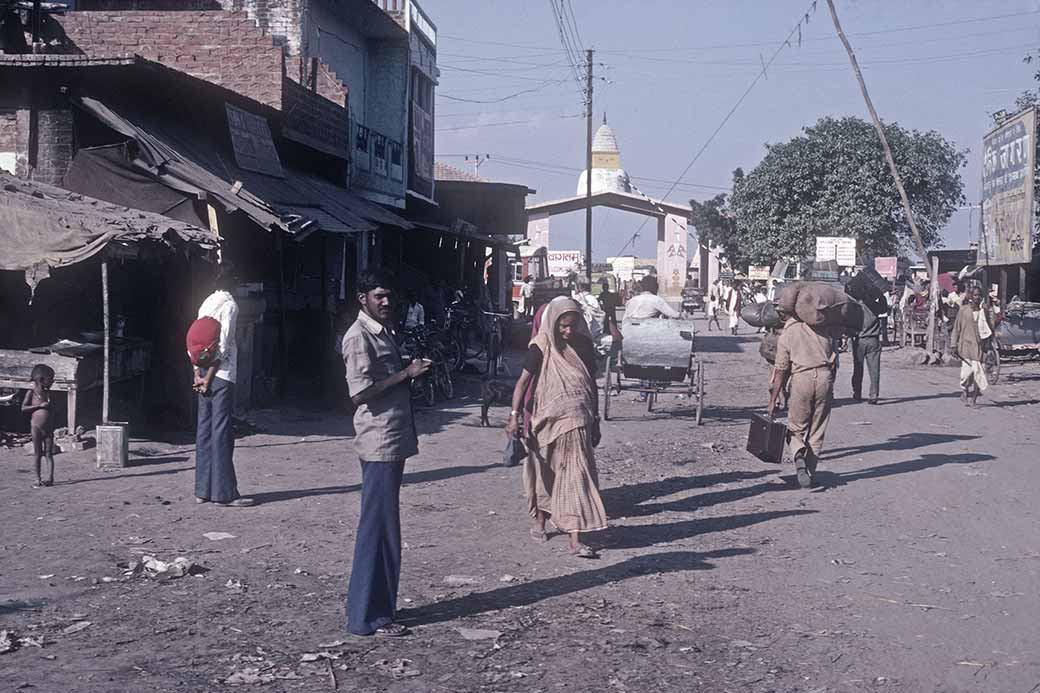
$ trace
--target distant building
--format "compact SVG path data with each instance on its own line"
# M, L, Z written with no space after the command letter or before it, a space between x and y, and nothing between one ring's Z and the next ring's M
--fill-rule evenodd
M632 193L632 185L628 174L621 166L619 149L614 131L606 122L605 113L603 122L596 132L592 144L592 194L611 192ZM587 192L586 171L582 170L580 175L576 194L584 196Z

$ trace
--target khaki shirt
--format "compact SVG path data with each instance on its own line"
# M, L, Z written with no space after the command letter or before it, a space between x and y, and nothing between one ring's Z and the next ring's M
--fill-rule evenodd
M402 461L418 453L417 438L412 411L410 386L407 380L385 392L380 398L357 407L354 417L355 447L361 460L373 462ZM384 380L403 368L402 360L393 333L362 310L343 338L342 351L349 391L355 396L378 382Z
M775 363L776 370L782 372L788 371L795 373L822 367L832 367L835 359L831 337L798 320L790 319L786 324L779 338Z

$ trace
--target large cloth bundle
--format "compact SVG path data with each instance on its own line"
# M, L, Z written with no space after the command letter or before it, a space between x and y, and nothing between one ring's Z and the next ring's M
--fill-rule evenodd
M843 307L849 304L851 298L840 289L832 285L820 282L797 282L783 288L777 296L777 304L782 313L793 316L811 326L835 326L849 324L850 317L843 315Z
M845 287L846 294L869 305L885 295L891 287L891 283L885 279L874 269L870 267L865 267L854 276L850 278Z
M771 328L779 325L782 321L773 303L768 302L754 303L744 308L741 313L743 320L751 326L759 328Z

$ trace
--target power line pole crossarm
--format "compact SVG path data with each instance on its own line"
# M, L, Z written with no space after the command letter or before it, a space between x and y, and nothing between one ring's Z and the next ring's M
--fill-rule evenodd
M586 154L586 244L585 253L586 275L591 284L592 272L592 170L593 114L593 50L589 48L586 52L586 111L587 131Z

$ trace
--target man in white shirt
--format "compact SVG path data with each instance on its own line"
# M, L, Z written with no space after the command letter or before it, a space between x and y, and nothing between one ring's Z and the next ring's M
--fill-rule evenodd
M606 315L598 300L591 292L591 285L587 277L581 276L576 281L577 287L572 296L581 307L594 344L598 344L604 332L604 323Z
M210 317L220 322L219 352L216 361L205 370L195 368L193 387L198 396L195 491L196 503L213 502L226 507L249 507L255 505L255 500L239 496L233 460L234 438L232 415L237 367L237 345L235 336L238 310L237 302L229 291L237 284L229 269L225 267L219 269L214 285L216 290L202 302L197 318Z
M520 289L520 296L519 307L521 314L525 317L533 317L533 310L534 282L532 277L528 274L524 279Z
M414 292L410 292L409 295L405 323L404 325L405 329L413 329L425 325L425 310L423 305L419 302L417 297Z
M669 305L666 301L657 295L659 287L656 275L647 275L640 282L641 293L629 299L625 307L624 321L629 321L635 319L664 318L677 319L681 317L680 313Z

